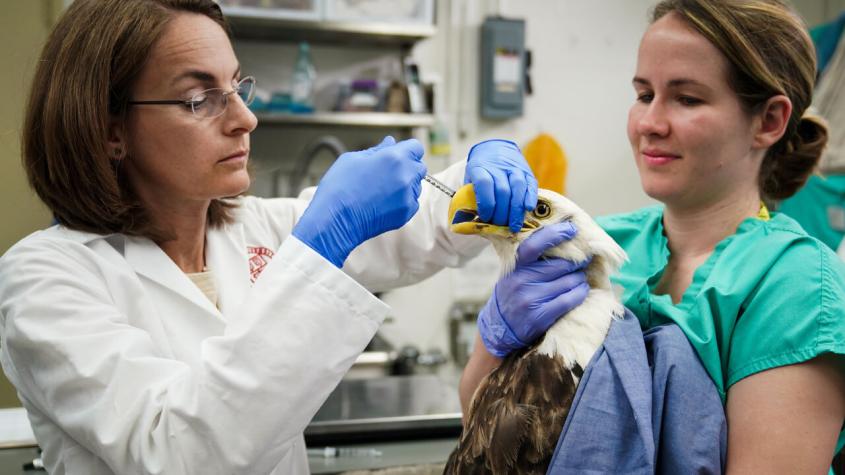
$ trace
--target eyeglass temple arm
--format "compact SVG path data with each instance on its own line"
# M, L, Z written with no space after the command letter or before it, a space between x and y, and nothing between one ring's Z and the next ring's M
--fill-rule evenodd
M149 100L147 101L129 101L128 104L139 105L147 104L154 105L171 105L171 104L175 105L178 104L189 105L193 102L190 100Z

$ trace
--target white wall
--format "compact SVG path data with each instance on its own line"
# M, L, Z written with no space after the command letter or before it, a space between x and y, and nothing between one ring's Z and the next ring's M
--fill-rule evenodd
M639 38L647 24L647 12L651 0L588 2L573 0L486 1L482 0L442 1L438 2L438 36L418 46L414 55L419 59L423 76L436 75L445 80L449 120L452 130L454 158L462 157L471 145L486 138L505 137L523 144L542 131L553 134L565 149L570 164L567 190L571 197L591 213L602 214L625 211L649 202L641 192L625 134L627 109L634 97L630 81L633 76ZM479 119L479 83L478 60L479 28L485 16L499 11L503 16L526 19L526 46L533 51L532 75L535 93L525 98L525 114L520 119L497 122ZM608 189L614 190L614 197L606 193ZM596 183L601 183L603 190L597 189Z

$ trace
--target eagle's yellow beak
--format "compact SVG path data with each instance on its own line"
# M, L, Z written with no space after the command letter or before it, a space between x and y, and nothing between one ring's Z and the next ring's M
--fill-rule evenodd
M466 184L457 190L451 200L448 215L451 231L460 234L470 234L493 235L509 238L517 236L509 230L509 226L500 226L489 223L481 222L478 215L476 198L472 184ZM525 222L520 232L536 228L536 223L530 222Z

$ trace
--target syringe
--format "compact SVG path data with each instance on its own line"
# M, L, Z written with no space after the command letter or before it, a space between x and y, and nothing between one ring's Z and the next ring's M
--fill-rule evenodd
M454 196L456 192L446 185L430 175L426 174L424 180L428 182L432 185L437 189L449 196L452 197Z

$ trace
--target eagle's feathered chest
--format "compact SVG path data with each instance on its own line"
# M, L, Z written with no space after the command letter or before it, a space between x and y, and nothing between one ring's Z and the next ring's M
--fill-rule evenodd
M535 346L507 357L499 368L490 374L476 392L459 445L450 458L444 473L455 474L545 474L574 397L582 368L565 369L562 357L550 358L537 352Z

